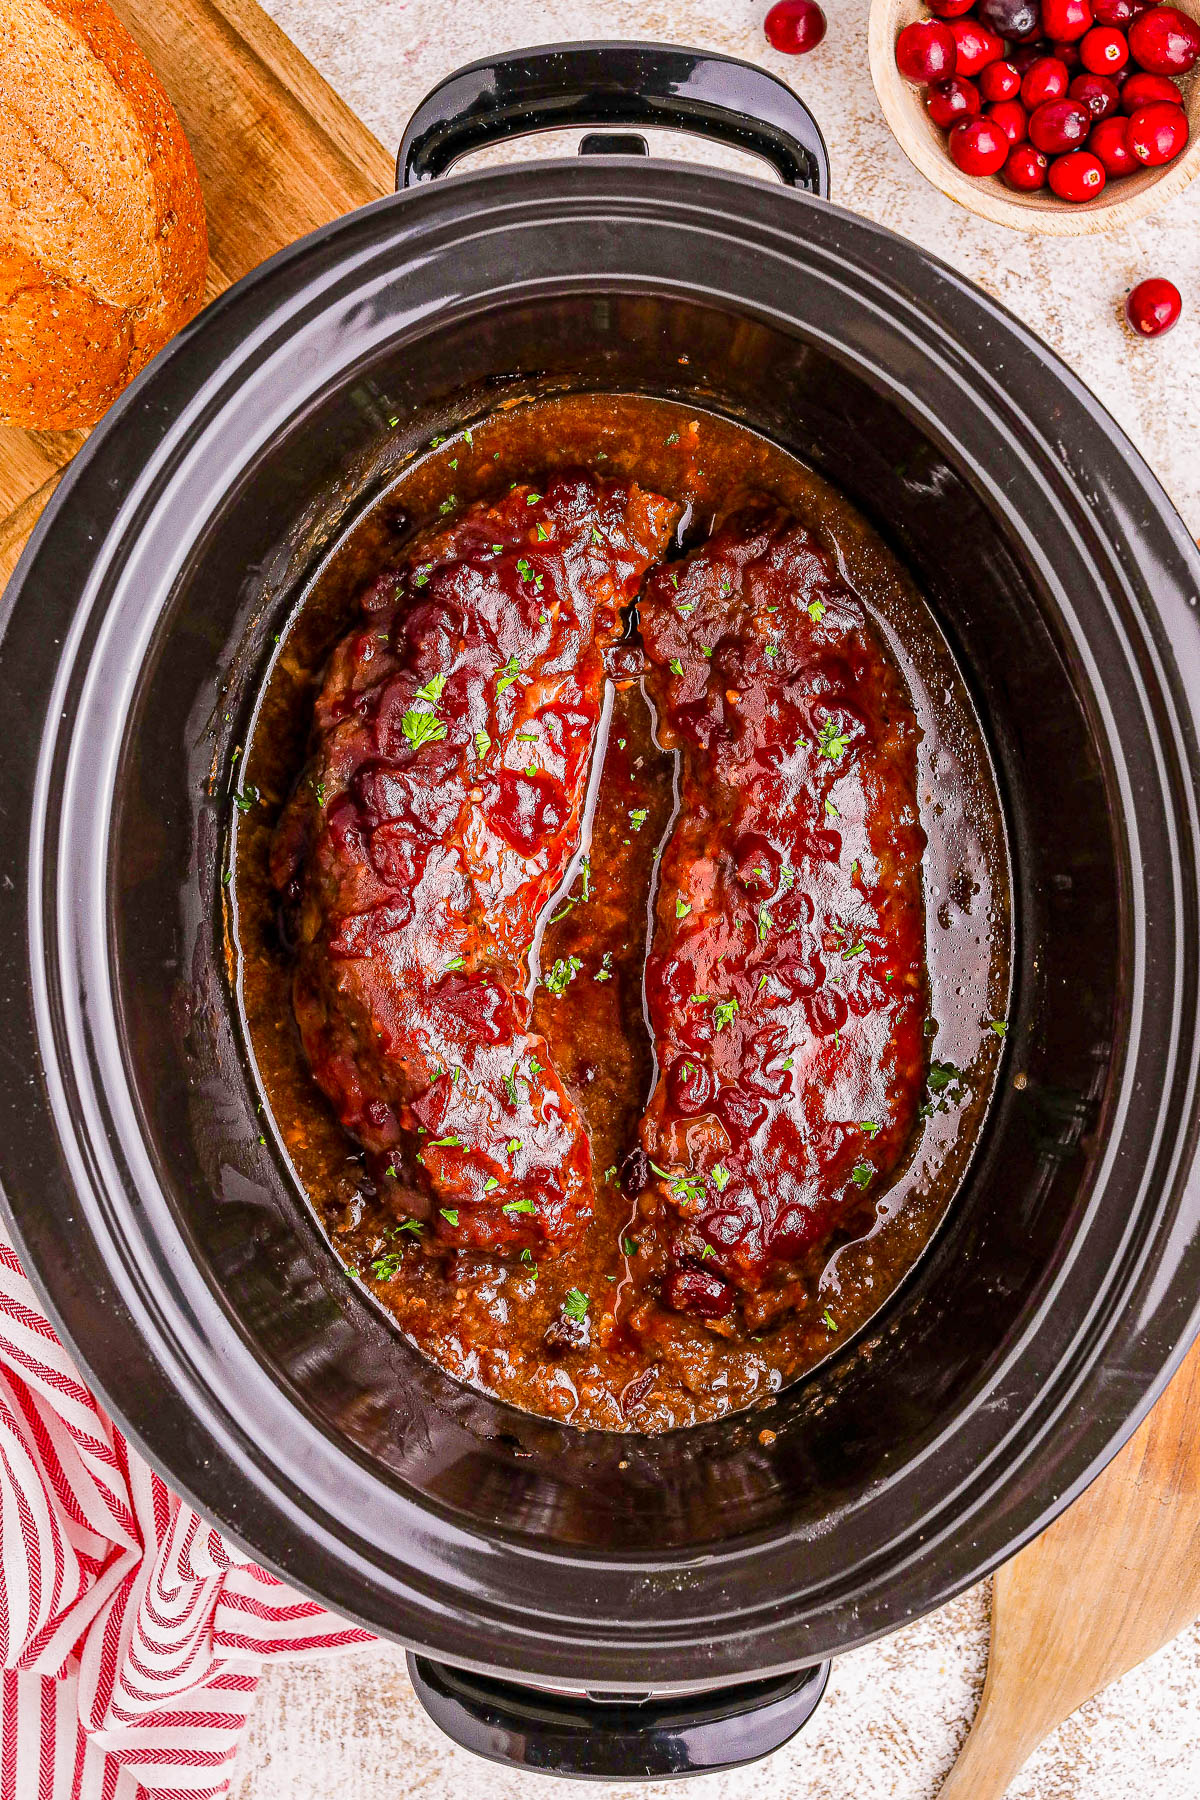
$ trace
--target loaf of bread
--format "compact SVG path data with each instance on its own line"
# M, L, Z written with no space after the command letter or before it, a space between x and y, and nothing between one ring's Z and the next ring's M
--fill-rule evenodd
M91 426L150 357L197 311L203 297L208 251L202 197L191 151L170 101L140 49L103 0L0 0L0 422L45 430Z

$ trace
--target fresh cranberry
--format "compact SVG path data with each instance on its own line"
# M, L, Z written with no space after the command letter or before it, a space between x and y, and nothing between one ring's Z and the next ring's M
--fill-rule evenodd
M970 11L976 0L927 0L928 10L939 19L949 19L960 16Z
M1049 44L1044 40L1035 40L1034 42L1017 45L1009 50L1007 59L1022 77L1033 64L1051 54Z
M1128 175L1142 167L1130 150L1128 142L1128 119L1118 115L1103 120L1094 127L1088 142L1088 147L1102 162L1108 174L1115 177Z
M1021 40L1033 37L1040 29L1039 7L1035 0L979 0L974 11L985 26L1004 38Z
M1183 149L1189 138L1189 124L1186 112L1181 107L1159 102L1141 107L1130 117L1128 139L1133 154L1144 166L1157 167L1168 163Z
M1191 70L1200 55L1200 26L1191 17L1175 8L1167 6L1156 6L1133 21L1128 30L1129 48L1134 61L1147 71L1159 74L1181 74Z
M989 63L1002 57L1005 47L1003 39L976 20L968 17L952 20L947 28L953 34L956 45L955 73L961 76L974 77Z
M1060 198L1073 203L1081 203L1095 198L1102 192L1107 180L1105 168L1096 156L1085 150L1078 150L1051 160L1048 179L1051 189Z
M1100 121L1116 112L1121 97L1116 82L1103 75L1084 73L1075 77L1070 86L1069 95L1087 108L1093 120Z
M949 134L948 143L949 154L958 168L968 175L980 177L997 173L1007 160L1010 147L1009 139L998 125L986 117L982 117L958 123Z
M1135 70L1129 76L1121 91L1120 102L1122 110L1129 114L1148 104L1161 103L1183 105L1182 93L1177 84L1168 77Z
M904 28L897 39L895 57L898 70L908 80L917 84L927 84L944 80L955 73L957 48L951 27L935 20L913 22Z
M812 50L824 39L827 29L826 15L816 0L778 0L768 12L764 22L764 30L767 40L774 49L785 54L800 55Z
M1071 73L1082 67L1078 42L1054 41L1048 45L1048 54L1062 61Z
M1021 101L1030 111L1048 100L1063 98L1068 93L1069 73L1065 63L1055 57L1044 57L1032 64L1023 77L1021 84Z
M1094 17L1089 0L1043 0L1042 13L1043 31L1053 40L1072 42L1078 40L1092 26Z
M1021 88L1021 75L1012 63L1007 61L997 61L986 66L981 72L979 79L979 88L984 100L992 103L1016 98Z
M1013 147L1003 171L1003 178L1009 186L1017 191L1030 192L1040 189L1046 185L1049 162L1047 157L1026 141Z
M1131 327L1144 337L1154 337L1166 332L1177 322L1182 310L1181 295L1173 283L1164 278L1148 278L1135 286L1126 297L1125 316Z
M1097 24L1112 27L1124 27L1146 7L1146 0L1092 0L1093 10Z
M985 115L1003 131L1010 145L1014 146L1027 138L1028 115L1025 108L1018 101L1005 101L996 103L988 107Z
M1128 59L1129 51L1128 43L1124 33L1114 28L1094 27L1088 31L1080 42L1080 55L1084 68L1095 74L1108 74L1123 66Z
M1088 110L1077 101L1069 99L1047 101L1032 113L1029 122L1029 137L1036 147L1049 155L1056 155L1075 150L1085 142L1092 121Z
M949 131L956 123L979 115L981 108L980 94L974 83L957 77L931 86L926 94L925 105L930 118L942 130Z

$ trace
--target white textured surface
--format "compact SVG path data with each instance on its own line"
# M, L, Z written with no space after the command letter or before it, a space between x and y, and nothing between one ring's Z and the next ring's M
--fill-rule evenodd
M825 0L830 36L810 57L790 60L768 51L760 30L766 6L699 0L512 0L504 7L446 0L264 0L269 11L376 133L389 145L397 141L412 108L433 83L466 61L510 46L597 37L652 38L704 46L758 60L790 80L814 109L830 147L834 199L917 240L988 288L1052 344L1105 401L1155 469L1195 533L1200 519L1200 183L1130 231L1076 242L1023 235L982 223L935 192L908 164L882 123L865 63L865 0ZM837 1663L825 1702L795 1744L746 1772L676 1785L578 1788L540 1776L509 1776L456 1751L426 1722L411 1692L399 1652L385 1647L328 1663L277 1669L266 1676L233 1788L233 1800L417 1800L563 1800L587 1792L611 1800L786 1800L931 1800L965 1733L984 1677L987 1629L987 1589L978 1589L937 1614ZM1071 1718L1037 1753L1010 1792L1010 1800L1122 1800L1134 1793L1160 1800L1196 1800L1200 1787L1200 1629L1194 1628ZM1167 274L1180 287L1186 308L1180 325L1158 344L1138 341L1118 322L1124 290L1148 274ZM684 155L705 155L691 140Z

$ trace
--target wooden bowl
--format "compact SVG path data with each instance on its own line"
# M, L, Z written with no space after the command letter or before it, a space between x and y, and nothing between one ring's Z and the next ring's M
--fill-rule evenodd
M950 159L944 134L929 119L924 102L925 90L906 81L895 66L895 42L904 25L930 16L920 0L871 0L868 31L870 68L874 85L887 122L910 161L943 193L986 219L1019 229L1069 236L1112 230L1143 217L1182 190L1200 168L1200 63L1181 82L1192 135L1182 153L1170 164L1109 181L1098 198L1078 205L1058 199L1048 188L1031 194L1012 191L997 177L971 177L961 173ZM1170 0L1179 9L1200 21L1200 0Z

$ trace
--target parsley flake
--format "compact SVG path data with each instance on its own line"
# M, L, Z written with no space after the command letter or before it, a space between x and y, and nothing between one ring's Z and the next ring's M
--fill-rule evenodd
M513 653L498 675L496 686L497 695L504 693L519 677L521 672L517 657Z
M849 737L847 733L840 731L835 721L828 717L821 726L818 739L819 754L832 761L840 761L849 745Z
M823 1321L830 1332L837 1332L839 1329L838 1325L833 1316L830 1309L827 1306L822 1315Z
M851 1178L859 1188L865 1188L871 1180L874 1173L872 1166L864 1162L860 1162L854 1166L851 1172Z
M731 1022L738 1011L738 1003L736 999L718 1003L714 1008L713 1019L714 1027L718 1032Z
M824 603L819 600L813 600L807 604L806 609L811 619L815 622L819 622L824 616L827 609Z
M729 1172L719 1162L711 1171L711 1179L719 1194L724 1192L731 1178Z
M516 1214L532 1214L535 1210L534 1202L528 1198L522 1198L502 1205L502 1212ZM494 1178L490 1178L489 1186L493 1188L500 1184ZM485 1191L489 1190L485 1186Z
M578 1323L583 1322L587 1316L590 1302L588 1296L577 1288L571 1288L563 1300L563 1313L569 1319Z
M669 668L672 673L678 676L682 676L683 672L683 668L680 659L676 657L671 659L669 664Z
M566 958L559 958L548 973L543 979L545 987L556 996L561 996L582 965L580 958L572 955Z
M457 1210L453 1209L440 1209L440 1214L447 1222L453 1226L457 1226L459 1222L459 1215Z
M692 909L690 904L682 899L682 897L677 897L675 909L675 918L681 919L689 915Z

